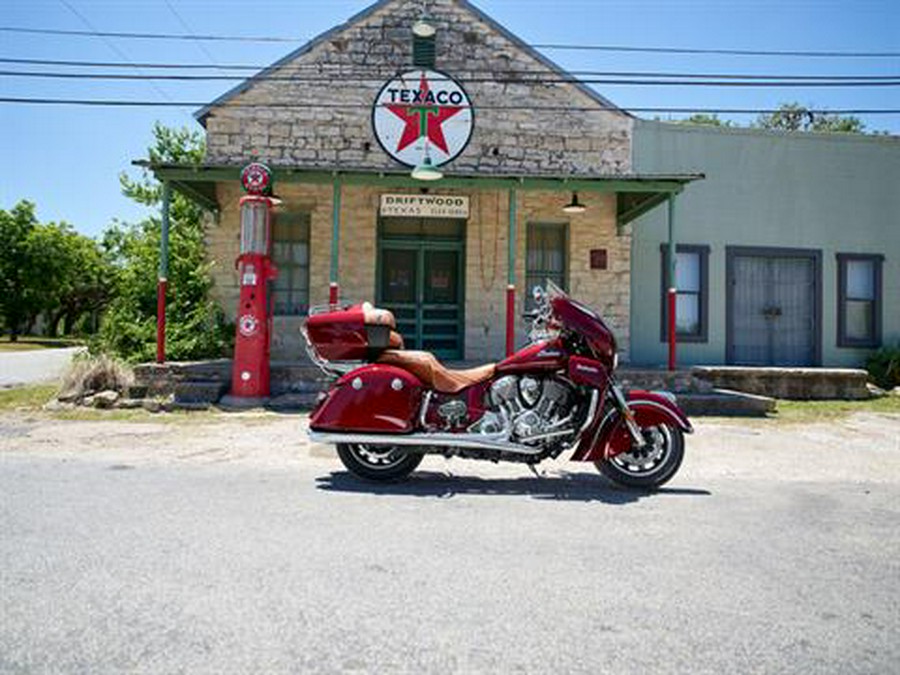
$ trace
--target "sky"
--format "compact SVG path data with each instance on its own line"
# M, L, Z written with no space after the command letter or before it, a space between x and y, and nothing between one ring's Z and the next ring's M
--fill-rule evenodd
M900 3L895 0L474 0L474 4L528 43L799 51L900 51ZM178 34L288 37L296 42L241 42L110 38L0 32L0 58L77 60L127 63L242 64L264 67L371 4L366 0L256 0L4 0L0 27ZM120 194L119 173L139 174L130 162L146 156L154 122L200 130L192 107L160 108L56 106L0 102L0 208L8 209L24 198L36 203L38 220L70 222L78 231L96 237L113 221L136 222L149 213ZM657 54L543 49L543 53L567 70L794 75L900 75L899 58L832 58ZM846 88L780 88L650 87L595 85L600 93L621 107L772 108L792 100L817 108L900 108L900 87ZM0 74L0 97L122 99L164 101L212 101L238 82L123 82L22 77ZM900 134L900 114L861 116L868 129ZM79 72L71 68L0 63L0 72ZM733 120L746 125L754 116L737 116Z

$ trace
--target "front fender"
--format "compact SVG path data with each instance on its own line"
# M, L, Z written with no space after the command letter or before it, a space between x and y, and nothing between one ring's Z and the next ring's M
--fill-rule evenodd
M642 428L659 425L666 425L678 428L685 433L693 433L693 428L685 414L669 396L663 393L634 390L626 393L626 399L638 426ZM631 448L632 440L621 414L617 408L610 408L604 412L604 416L599 423L594 439L587 447L580 447L572 459L576 461L599 461L627 451Z

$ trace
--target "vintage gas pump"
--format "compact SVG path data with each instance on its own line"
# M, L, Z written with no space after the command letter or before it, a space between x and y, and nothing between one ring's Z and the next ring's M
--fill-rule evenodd
M272 186L271 172L264 164L251 163L242 170L241 181L247 193L240 201L241 225L240 253L235 263L239 273L240 295L237 317L231 396L242 398L268 398L270 387L270 367L269 360L271 327L269 281L276 277L277 271L271 261L270 248L271 217L273 201L270 197Z

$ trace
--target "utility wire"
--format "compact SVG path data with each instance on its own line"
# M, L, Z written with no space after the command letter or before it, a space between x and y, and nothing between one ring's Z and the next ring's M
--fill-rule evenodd
M14 97L0 97L0 103L55 105L108 106L119 107L193 107L200 108L208 106L210 102L121 100L109 99L61 99ZM663 113L738 114L771 114L785 111L781 109L761 108L709 108L687 107L630 107L622 109L632 112ZM348 104L288 103L271 102L254 104L228 103L223 109L248 108L315 109L329 109L370 108L365 104ZM613 109L598 107L487 105L481 105L477 109L486 110L527 110L539 112L606 112ZM871 109L844 108L840 109L808 109L809 113L835 115L900 114L900 108L877 108Z
M170 0L163 0L172 14L185 30L190 33L194 31L171 3ZM207 49L205 45L200 41L195 41L197 47L207 58L211 64L215 64L215 59Z
M756 56L847 58L893 58L900 57L900 52L882 51L844 51L766 50L695 48L633 46L615 45L589 45L536 43L529 46L537 49L655 53L690 54L708 54ZM0 31L16 33L97 37L109 37L131 39L250 42L273 43L307 43L309 38L301 37L249 36L233 36L219 35L124 32L38 28L14 26L0 26Z
M593 84L643 86L726 87L893 87L900 86L900 76L864 80L836 79L798 80L794 81L778 80L769 81L763 80L742 81L734 80L688 80L597 78L506 78L501 76L494 78L453 78L460 83L534 84ZM246 77L231 75L195 75L99 73L79 73L4 71L0 69L0 76L54 79L134 81L244 81ZM256 78L255 82L296 82L329 84L335 81L330 77L264 75ZM342 75L341 83L383 83L383 78L368 76L350 76ZM437 82L443 78L433 78Z
M824 80L884 80L900 78L900 72L890 75L849 75L843 74L829 75L779 74L699 73L644 71L578 71L572 70L558 77L563 78L567 76L630 77L646 77L700 79ZM242 64L187 64L138 62L132 63L97 61L59 60L0 57L0 63L49 66L104 68L129 68L173 70L244 70L258 72L271 67ZM278 72L304 71L309 70L321 73L332 69L341 71L333 75L352 76L354 72L345 70L346 64L285 64L277 67ZM547 76L550 72L546 70L503 70L503 77ZM379 78L390 77L397 74L396 69L385 68L380 71L376 69L360 70L360 76L374 77L373 73L384 72ZM495 73L495 70L465 69L466 73Z
M80 21L90 29L90 32L94 33L103 38L103 40L111 50L115 52L118 56L127 62L131 60L128 55L113 42L97 30L92 23L67 0L59 0L59 2L72 12ZM150 86L155 90L167 101L171 102L171 98L163 89L153 82L149 82ZM189 111L183 111L187 114Z

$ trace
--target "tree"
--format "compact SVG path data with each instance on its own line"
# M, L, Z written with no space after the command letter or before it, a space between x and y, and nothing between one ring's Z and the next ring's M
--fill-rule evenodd
M41 303L48 320L48 334L52 337L56 335L60 321L63 321L63 334L72 334L79 319L88 314L95 318L110 300L113 282L113 268L97 241L74 232L68 224L51 224L37 229L33 237L35 246L53 254L53 268L47 271L47 277L55 280L53 293Z
M675 123L682 124L686 124L721 127L733 127L734 125L732 121L728 120L723 120L716 114L696 113L687 118L679 120Z
M222 356L232 336L221 309L209 298L212 284L205 247L201 208L180 194L174 192L170 206L170 227L167 307L167 354L176 361ZM157 274L160 254L161 222L160 217L152 217L136 224L115 223L104 233L103 244L115 268L114 297L103 317L95 351L111 351L131 361L151 360L155 353ZM171 129L157 123L153 129L154 142L148 151L150 161L199 165L204 155L204 143L200 134L186 129ZM123 193L140 204L158 208L162 201L162 185L145 169L137 179L124 173L119 177Z
M23 200L14 206L10 211L0 210L0 285L0 313L12 341L16 341L28 316L30 308L28 293L28 287L33 281L30 275L30 253L28 241L30 235L37 225L33 203Z
M23 199L10 212L0 210L0 241L5 242L0 251L0 313L13 341L22 333L28 332L38 316L43 313L49 317L49 331L52 336L60 319L66 317L66 333L70 331L76 320L85 312L99 310L108 297L107 266L97 242L76 232L66 223L39 223L36 217L34 204Z
M759 116L752 127L790 132L851 133L860 134L865 133L865 125L858 117L815 112L797 102L781 104L776 112Z

